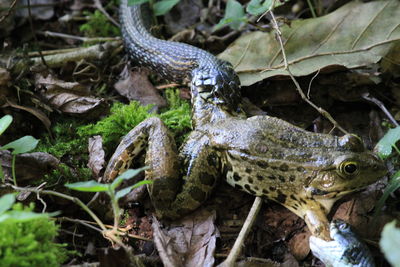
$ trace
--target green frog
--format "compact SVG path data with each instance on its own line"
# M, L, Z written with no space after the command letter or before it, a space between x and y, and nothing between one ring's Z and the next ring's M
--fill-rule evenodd
M135 157L145 150L145 165L151 167L146 172L146 178L155 182L147 187L158 217L175 219L196 209L209 197L221 176L232 186L256 196L260 196L280 203L305 220L313 235L329 240L329 225L326 217L335 201L345 195L358 190L376 181L386 173L385 165L376 155L365 149L359 138L353 135L345 135L341 137L324 134L308 132L285 121L271 116L256 116L247 118L239 114L232 114L202 96L197 87L192 87L193 121L194 129L190 134L178 153L174 140L169 131L160 119L155 117L143 121L125 136L110 161L105 174L109 179L113 179L127 168Z
M140 18L140 8L136 6L128 7L126 0L121 3L120 13L123 37L131 57L140 63L160 72L171 79L189 76L192 98L192 120L193 130L178 152L174 141L169 131L160 119L155 117L147 119L138 125L125 136L111 158L104 174L107 179L111 180L128 168L133 160L139 156L141 152L145 151L146 178L154 182L147 187L158 217L169 219L175 219L189 213L197 208L209 197L220 178L224 178L230 185L253 195L267 198L283 205L305 220L313 235L330 241L328 217L326 217L335 201L345 195L358 190L376 181L386 173L385 165L376 155L365 149L359 138L353 135L335 136L306 131L280 119L269 116L256 116L247 118L240 106L239 79L230 64L216 58L203 50L197 49L187 45L163 41L153 37L146 31Z

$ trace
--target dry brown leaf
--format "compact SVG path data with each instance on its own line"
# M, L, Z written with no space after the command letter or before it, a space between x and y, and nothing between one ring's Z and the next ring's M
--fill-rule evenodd
M167 104L166 100L160 96L158 92L151 83L148 79L148 74L141 70L131 71L127 69L129 68L124 68L121 74L121 78L114 86L118 93L130 100L135 100L140 101L141 105L145 105L152 104L159 108L165 107Z
M215 218L216 217L215 212L209 212L204 209L200 209L176 222L172 226L167 229L161 229L159 222L154 217L153 228L154 242L161 258L163 262L164 266L184 266L188 267L205 266L213 266L214 262L213 254L214 254L218 231L214 224Z
M30 113L39 119L44 125L49 132L50 130L51 122L49 118L47 117L45 113L44 113L40 110L32 107L22 106L15 103L14 102L7 99L6 100L6 104L3 105L3 107L5 107L10 106L14 108L19 109L26 111Z
M289 240L288 244L291 254L298 260L303 260L308 255L310 251L309 244L309 238L311 234L306 226L303 231L297 234Z
M322 69L333 70L339 68L357 68L376 63L386 55L394 42L400 40L400 19L400 3L396 0L388 1L374 1L366 3L358 1L353 1L329 14L321 17L302 20L300 19L292 21L289 25L283 25L281 29L285 51L289 67L294 76L305 76ZM269 77L284 75L288 76L282 56L280 44L276 41L275 32L253 32L243 35L227 48L219 57L232 63L240 77L242 84L248 86Z
M105 159L104 161L105 153L102 144L102 137L98 135L93 137L89 138L89 143L88 147L89 153L89 157L88 166L92 171L95 176L98 177L100 172L103 168L105 164Z
M45 175L50 173L53 170L57 168L59 164L59 160L50 154L42 152L34 152L32 153L26 153L17 155L16 160L16 175L18 181L29 180L36 180L41 178ZM0 159L6 179L12 179L11 168L11 163L12 157L11 152L3 149L0 153Z
M45 77L39 74L35 78L35 86L39 89L39 94L49 102L49 104L56 108L62 112L72 115L84 115L88 119L97 117L106 112L107 106L102 98L100 99L89 96L87 96L89 89L76 82L66 82L49 75Z
M10 73L5 69L0 67L0 87L4 86L8 86L9 83L11 79Z

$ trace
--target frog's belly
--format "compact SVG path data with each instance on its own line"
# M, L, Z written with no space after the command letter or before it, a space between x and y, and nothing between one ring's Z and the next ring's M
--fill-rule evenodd
M256 196L263 196L285 205L288 197L293 197L299 189L296 185L296 177L289 167L286 161L272 160L266 158L254 157L248 155L234 150L231 150L226 153L225 167L226 173L226 179L229 184L234 187L242 190Z

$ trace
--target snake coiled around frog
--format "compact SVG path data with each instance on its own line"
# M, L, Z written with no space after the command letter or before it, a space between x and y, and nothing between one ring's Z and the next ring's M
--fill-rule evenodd
M111 180L126 169L129 165L141 152L145 151L145 164L150 167L146 172L146 178L155 181L147 187L158 217L169 219L180 217L196 209L208 198L220 178L224 177L230 185L254 195L264 197L280 203L304 219L313 235L326 240L330 240L329 223L326 217L335 201L346 194L356 191L376 181L386 173L386 168L382 161L372 153L366 150L358 137L347 135L341 137L309 132L276 118L268 116L255 116L248 119L240 108L240 81L230 64L215 57L206 51L184 44L155 39L144 26L141 16L141 6L127 7L127 0L122 0L120 8L121 26L124 42L130 57L140 65L148 67L158 73L163 77L176 82L189 82L192 96L192 120L193 130L179 150L165 125L157 118L150 118L141 123L125 136L110 160L105 172L105 177Z

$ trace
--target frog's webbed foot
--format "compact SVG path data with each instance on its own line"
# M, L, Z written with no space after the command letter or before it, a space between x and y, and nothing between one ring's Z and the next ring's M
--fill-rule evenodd
M152 197L152 201L156 202L160 208L168 208L170 203L175 199L176 194L180 188L178 155L175 143L164 123L159 118L153 117L143 121L128 133L122 140L108 163L104 176L105 180L111 181L130 167L132 161L141 154L142 151L146 149L146 156L145 165L150 167L146 172L146 179L154 180L154 183L148 186L150 192L155 185L159 188L165 189L157 195Z
M229 110L236 111L241 100L240 85L240 81L231 64L222 60L218 60L217 64L209 65L205 67L198 67L192 71L192 82L191 86L196 89L202 98L215 104L218 105L226 106Z
M375 266L370 252L367 246L361 242L351 229L351 227L346 223L340 220L333 220L330 225L330 235L333 241L326 241L317 237L313 236L310 237L310 248L315 256L319 258L326 266L343 267L348 266L367 267L371 267Z

